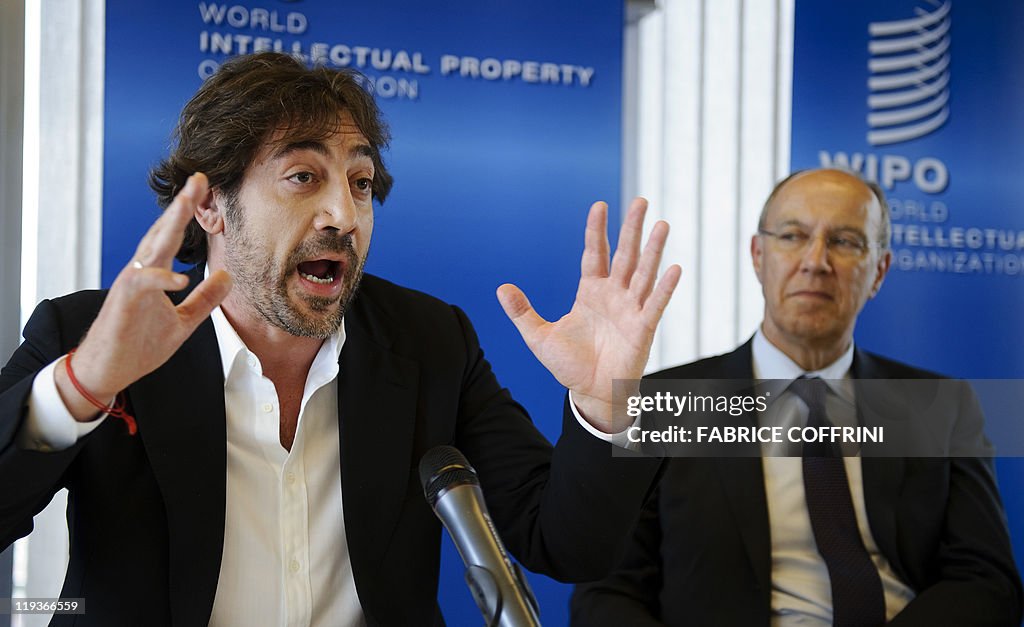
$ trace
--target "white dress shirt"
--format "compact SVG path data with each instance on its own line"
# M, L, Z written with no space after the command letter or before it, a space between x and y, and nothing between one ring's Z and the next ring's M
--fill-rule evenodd
M807 508L801 458L764 455L762 460L769 517L771 545L772 627L815 626L823 627L832 625L832 595L827 567L816 546ZM855 414L854 387L848 383L854 350L852 345L839 359L823 369L811 372L804 371L758 330L753 340L752 355L755 379L793 380L803 375L823 378L829 385L827 404L830 418L836 414ZM887 620L893 618L914 596L913 590L900 581L873 539L866 514L860 457L846 456L844 461L857 522L862 540L881 577L885 599ZM779 412L794 414L801 425L807 421L808 408L795 394L787 393L772 404L779 405Z
M280 406L274 383L263 375L259 358L248 350L218 306L211 314L224 371L227 432L227 464L224 545L219 579L210 624L214 626L271 624L287 626L365 625L355 585L346 539L343 512L337 392L340 353L345 340L344 326L323 343L310 368L305 383L294 440L290 452L280 444Z

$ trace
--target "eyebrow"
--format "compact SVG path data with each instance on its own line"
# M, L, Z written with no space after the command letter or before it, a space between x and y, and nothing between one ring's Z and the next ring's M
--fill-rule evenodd
M832 227L828 230L833 233L838 232L850 232L865 236L864 230L858 227L847 225L840 225L838 226ZM808 228L806 224L796 219L790 219L781 223L774 228L778 229L793 226L805 229Z
M279 160L293 153L307 150L315 152L323 156L329 156L330 152L326 145L322 141L316 140L305 140L303 141L293 142L286 144L272 154L271 160ZM361 156L373 159L375 152L369 144L360 143L353 147L349 152L350 156Z
M776 229L781 228L792 226L796 226L802 228L806 228L805 224L799 220L795 219L790 219L780 223L775 226Z
M367 157L372 159L375 155L375 152L372 147L368 144L359 144L354 146L350 152L350 155L354 155Z
M272 154L271 160L278 160L296 152L309 150L324 156L328 156L329 152L326 146L323 142L315 140L308 140L304 141L293 142L283 145Z

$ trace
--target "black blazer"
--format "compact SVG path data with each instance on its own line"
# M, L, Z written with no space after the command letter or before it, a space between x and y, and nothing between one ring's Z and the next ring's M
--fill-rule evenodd
M612 459L608 445L588 435L567 411L560 443L553 449L495 378L462 311L422 294L367 275L346 317L346 341L341 354L338 394L345 527L358 596L370 625L443 624L436 601L441 527L423 497L416 466L423 453L437 444L455 444L477 469L490 511L508 548L528 568L566 581L599 578L614 566L658 471L659 459ZM105 291L90 291L40 303L25 329L25 340L0 375L0 548L31 531L33 517L62 486L69 489L70 563L61 596L85 598L87 615L57 617L56 624L95 625L207 625L220 570L224 530L226 435L222 369L212 321L206 320L166 364L129 387L126 396L140 428L137 437L129 437L122 422L111 418L68 450L50 453L21 450L14 441L35 373L79 342L103 302Z
M615 573L596 583L577 586L571 601L573 625L708 625L739 626L770 625L771 545L762 463L759 457L707 458L672 458L655 496L645 508L625 558ZM1021 619L1021 582L1014 564L1005 521L990 459L863 457L862 462L864 498L873 537L898 576L916 592L916 598L892 621L892 625L1018 625ZM751 341L735 351L657 373L652 378L677 379L752 379ZM923 379L937 376L857 349L852 366L854 379Z

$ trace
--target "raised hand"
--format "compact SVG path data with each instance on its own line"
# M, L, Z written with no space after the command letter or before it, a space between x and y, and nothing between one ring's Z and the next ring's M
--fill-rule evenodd
M97 317L72 359L76 377L85 389L98 399L106 401L135 381L156 369L170 358L208 315L228 295L232 281L224 271L216 271L197 286L181 304L175 306L164 292L181 290L187 286L187 276L172 271L172 261L182 242L185 227L192 218L197 206L208 195L208 183L205 174L197 173L191 176L182 190L140 241L132 262L121 271L112 286ZM56 383L61 396L73 416L82 421L92 419L98 413L73 387L62 367L55 370Z
M515 285L505 284L498 288L499 301L533 353L561 384L571 390L577 408L591 425L605 433L615 433L627 428L630 420L612 411L612 381L618 379L640 379L647 361L656 327L682 273L678 264L670 267L654 285L669 229L667 223L660 221L654 226L641 255L640 250L643 224L647 201L638 197L631 204L621 229L617 248L609 270L609 242L607 236L607 205L601 201L592 205L587 222L579 285L571 311L556 322L547 322L533 308L524 293Z

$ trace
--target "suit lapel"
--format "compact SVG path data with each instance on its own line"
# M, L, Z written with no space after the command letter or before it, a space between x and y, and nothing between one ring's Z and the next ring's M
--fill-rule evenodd
M128 393L138 418L139 433L163 497L168 521L170 573L169 580L172 617L175 624L206 624L211 613L221 564L225 522L226 430L222 367L212 322L208 318L165 365L131 386Z
M770 571L771 555L770 532L762 462L760 457L715 458L717 469L716 473L729 501L734 520L739 530L753 570L761 590L771 590Z
M717 475L730 504L735 522L739 530L753 570L762 590L771 590L770 573L770 530L762 462L759 452L743 457L718 458L714 460L717 467ZM724 357L721 366L721 372L713 376L723 379L750 381L752 388L752 339ZM753 425L757 422L755 414L747 414Z
M905 469L905 460L901 457L873 456L869 454L861 458L863 491L866 511L873 538L896 572L904 572L897 544L897 528L896 517ZM885 410L891 417L883 417L887 441L907 441L895 432L889 434L890 429L899 429L903 424L900 416L899 404L904 400L896 395L893 399L874 399L873 407ZM851 371L853 378L858 381L886 378L886 374L871 356L856 349ZM878 387L866 389L861 384L857 389L858 420L861 425L865 422L865 406L869 401L868 395L878 395Z
M366 297L362 293L346 316L346 339L340 358L338 396L342 487L346 536L356 584L365 612L371 613L374 605L388 600L372 597L382 590L375 582L391 537L413 479L412 452L416 412L418 363L392 352L390 335Z

